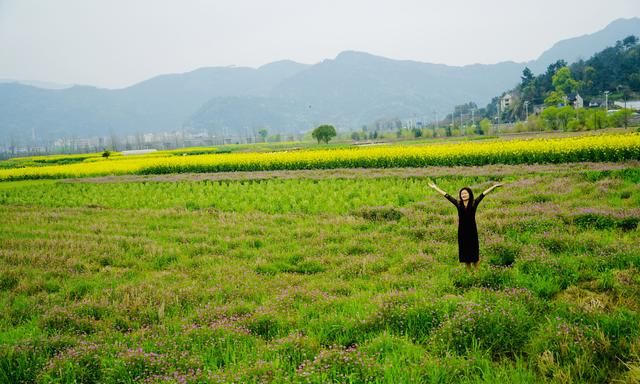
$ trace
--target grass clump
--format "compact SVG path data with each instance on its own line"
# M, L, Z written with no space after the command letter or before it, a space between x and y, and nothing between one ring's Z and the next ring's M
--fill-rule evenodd
M357 216L359 216L367 220L378 221L395 221L400 220L403 216L402 212L396 208L392 207L384 206L386 207L364 207L353 213Z

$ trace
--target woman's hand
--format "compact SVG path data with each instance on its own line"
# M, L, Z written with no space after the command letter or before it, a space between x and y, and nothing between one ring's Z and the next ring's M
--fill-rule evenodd
M428 186L432 188L444 196L445 194L446 196L446 192L441 189L440 188L436 186L434 182L430 180L428 183Z
M483 192L485 195L489 193L494 189L503 186L503 183L496 183Z

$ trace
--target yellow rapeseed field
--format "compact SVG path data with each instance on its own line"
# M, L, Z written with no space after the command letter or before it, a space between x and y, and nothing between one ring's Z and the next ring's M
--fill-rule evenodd
M126 174L147 174L193 172L245 171L287 169L305 169L367 167L417 167L442 165L524 164L587 161L616 161L640 159L640 134L636 133L610 134L557 138L541 138L518 140L472 141L457 143L443 143L431 145L388 145L365 147L268 152L231 153L184 156L142 156L109 158L93 157L80 162L70 164L4 169L0 169L0 180L79 177Z

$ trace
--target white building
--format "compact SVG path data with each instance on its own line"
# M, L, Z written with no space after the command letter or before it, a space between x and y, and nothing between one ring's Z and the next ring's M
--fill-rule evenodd
M627 101L626 102L626 108L631 109L636 111L640 111L640 100L629 100ZM621 108L625 108L625 102L623 101L615 101L614 104L615 105Z
M576 94L575 99L573 104L575 109L580 109L584 107L584 101L582 97L578 94Z
M512 106L513 98L511 94L507 93L500 99L500 102L501 110L504 111Z

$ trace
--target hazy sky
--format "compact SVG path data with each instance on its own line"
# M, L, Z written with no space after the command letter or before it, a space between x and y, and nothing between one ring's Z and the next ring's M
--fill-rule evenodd
M315 63L346 50L357 50L392 58L458 65L477 63L493 63L506 60L523 61L534 59L559 40L595 32L617 18L640 16L640 0L538 0L534 1L478 0L437 1L423 0L164 0L0 0L0 78L97 85L112 88L126 86L159 74L189 71L199 67L235 65L256 67L279 59L290 59L305 63Z

